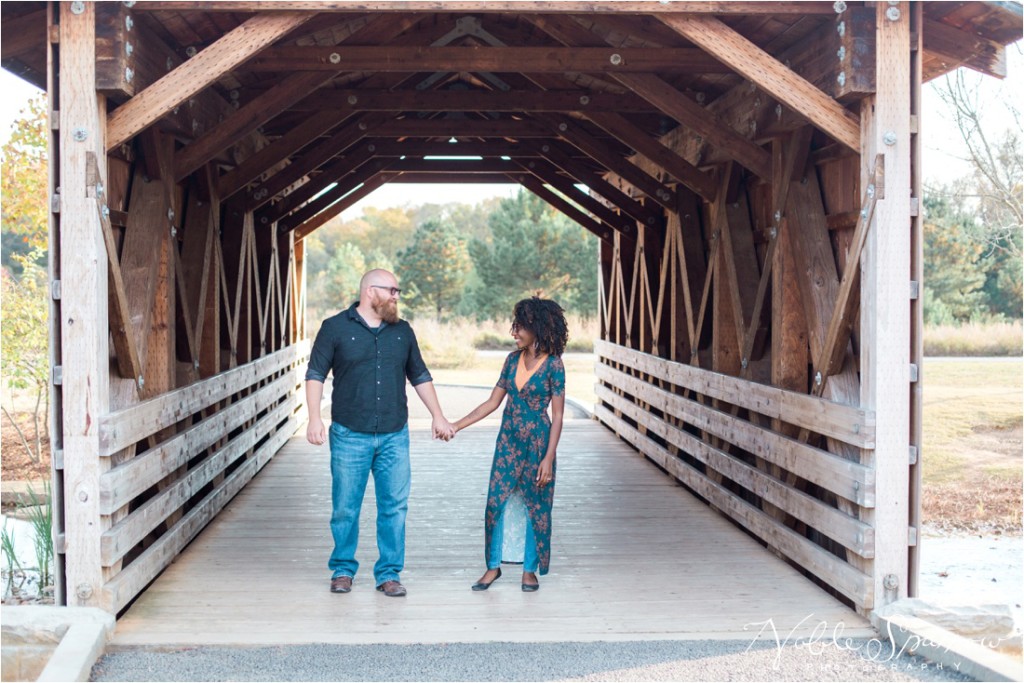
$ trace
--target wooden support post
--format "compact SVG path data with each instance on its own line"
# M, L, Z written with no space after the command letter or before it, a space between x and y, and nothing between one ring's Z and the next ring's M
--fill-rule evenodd
M886 193L875 209L875 227L867 234L862 265L860 330L861 350L860 406L877 414L876 450L864 453L875 472L877 505L870 520L875 528L876 546L873 574L875 606L881 606L908 595L908 526L910 403L910 322L909 282L911 271L911 167L910 107L912 98L911 83L910 2L880 3L876 6L877 41L877 94L873 102L867 101L862 111L862 188L870 182L870 166L878 153L885 156Z
M100 540L104 529L100 512L99 480L104 463L99 457L98 421L109 409L108 289L105 247L94 197L90 197L87 185L88 153L104 160L105 100L95 92L95 3L60 3L60 142L59 171L60 199L61 319L64 473L64 513L66 580L66 597L69 605L107 607L102 601L103 577ZM105 171L105 164L100 164L101 180Z

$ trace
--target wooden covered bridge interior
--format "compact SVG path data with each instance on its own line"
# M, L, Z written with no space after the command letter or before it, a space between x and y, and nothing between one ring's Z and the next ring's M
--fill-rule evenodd
M60 601L123 612L278 451L304 421L301 379L316 321L305 320L303 238L385 183L514 182L537 194L599 238L601 296L597 419L699 498L862 615L895 598L914 594L919 501L921 313L920 83L963 65L1000 78L1005 72L1004 46L1022 36L1020 4L976 2L37 2L3 3L3 67L48 90L51 110L51 236L54 489Z

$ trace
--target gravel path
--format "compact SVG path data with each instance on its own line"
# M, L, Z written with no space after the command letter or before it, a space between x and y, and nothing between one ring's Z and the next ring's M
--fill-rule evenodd
M888 644L861 640L839 647L829 639L815 643L789 644L779 648L773 642L725 641L661 641L531 644L502 643L431 645L314 645L248 648L194 648L158 651L134 647L106 654L94 667L91 680L100 681L467 681L607 681L680 681L709 680L732 681L959 681L972 680L918 657L892 651Z

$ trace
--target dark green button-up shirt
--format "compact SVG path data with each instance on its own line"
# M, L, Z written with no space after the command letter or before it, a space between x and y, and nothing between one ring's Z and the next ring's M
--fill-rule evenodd
M413 386L433 380L422 358L415 335L410 325L404 319L394 324L383 323L377 328L370 328L357 311L358 303L323 322L315 340L305 379L323 382L329 372L333 372L331 419L350 430L373 433L389 433L401 430L409 420L405 384L407 379Z

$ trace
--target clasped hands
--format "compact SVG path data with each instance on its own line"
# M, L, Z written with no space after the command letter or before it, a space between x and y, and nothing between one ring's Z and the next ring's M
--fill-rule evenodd
M458 430L456 426L442 416L440 417L435 417L432 422L432 426L433 438L448 442L454 437Z

